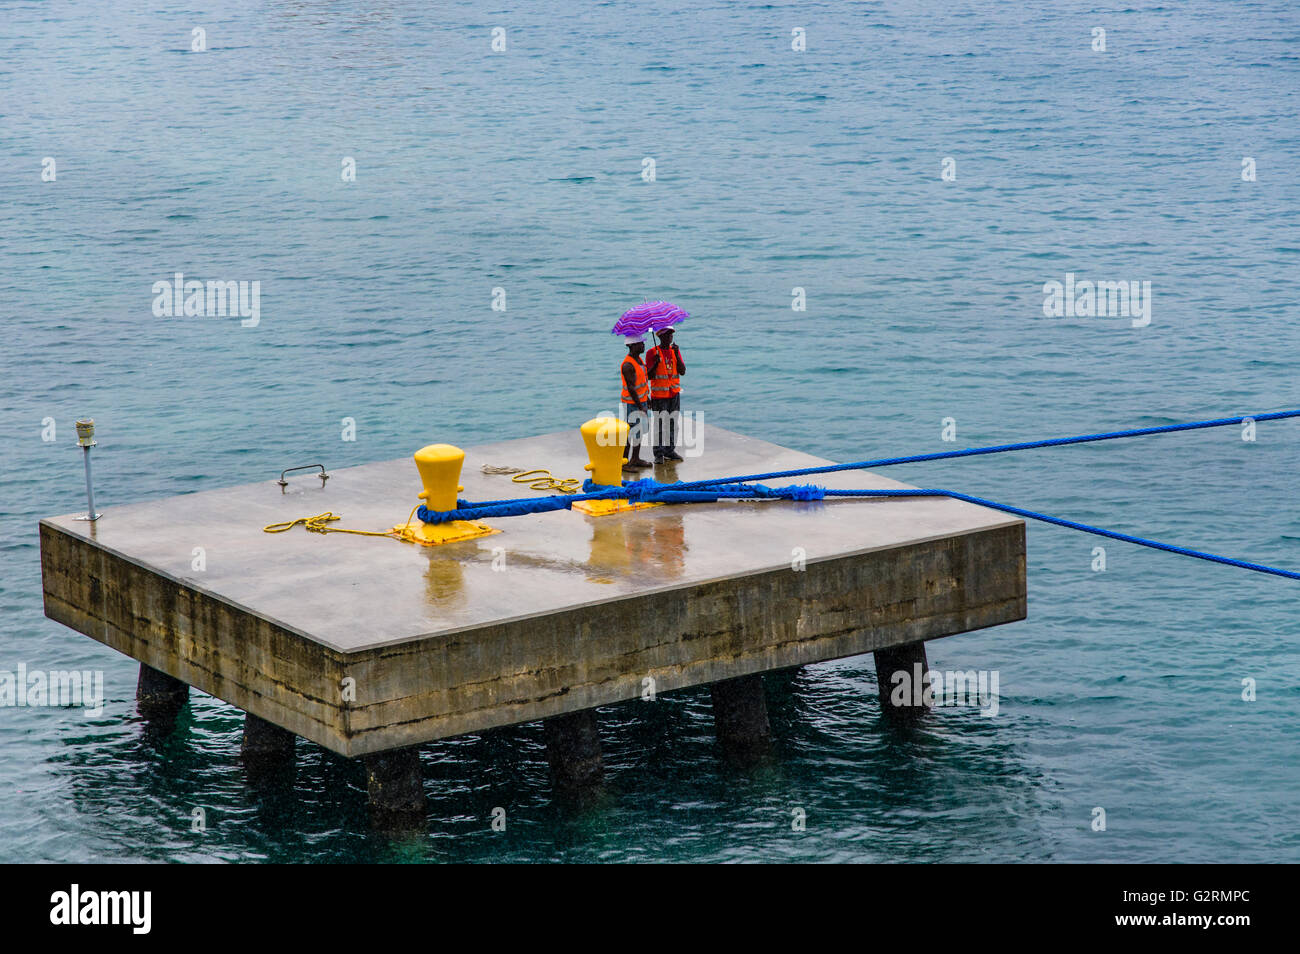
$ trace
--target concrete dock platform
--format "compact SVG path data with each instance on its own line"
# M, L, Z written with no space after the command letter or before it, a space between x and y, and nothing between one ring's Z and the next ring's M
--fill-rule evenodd
M274 480L123 506L107 506L94 524L67 515L39 524L46 615L142 662L141 697L173 704L192 685L260 719L252 745L284 749L275 726L349 757L389 753L441 738L571 714L656 692L732 680L776 669L876 651L907 663L923 641L1026 617L1024 522L996 512L946 498L846 499L818 502L740 501L664 506L598 517L565 511L487 520L501 533L428 548L387 538L303 532L263 533L262 526L329 511L342 516L334 526L381 531L405 521L421 487L410 457L333 471L328 482L300 476L284 490ZM482 465L549 468L555 476L582 476L586 457L577 429L468 449L462 481L470 501L534 494L507 476L482 474ZM816 466L827 461L711 426L703 433L703 455L655 468L661 482ZM729 724L766 732L766 717L733 690L719 689ZM864 488L905 486L873 473L829 474L827 486Z

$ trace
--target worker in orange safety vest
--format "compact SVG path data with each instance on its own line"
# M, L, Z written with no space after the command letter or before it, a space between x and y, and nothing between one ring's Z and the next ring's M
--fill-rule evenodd
M620 376L622 385L621 402L625 419L629 426L625 469L643 469L653 466L650 462L642 460L640 453L641 443L650 423L650 395L647 371L640 357L645 352L644 335L631 335L624 338L629 350L621 363Z
M654 426L654 463L662 463L666 460L681 461L682 457L676 450L680 417L680 377L686 370L680 349L674 342L674 327L668 326L658 332L660 344L647 354L646 366L650 387L650 405Z

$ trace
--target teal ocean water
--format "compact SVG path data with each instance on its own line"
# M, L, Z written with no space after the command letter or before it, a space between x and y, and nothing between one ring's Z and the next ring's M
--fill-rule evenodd
M466 445L572 427L611 403L621 347L605 333L620 311L645 298L668 297L693 313L679 338L691 369L683 405L717 424L840 461L1299 407L1295 356L1300 345L1300 9L1288 1L1235 3L607 3L576 6L325 2L236 3L208 14L123 3L5 4L0 64L0 670L102 669L104 710L0 707L0 861L285 861L413 860L1300 861L1300 672L1296 584L1039 525L1028 527L1029 619L929 644L934 668L999 671L1000 713L944 708L913 734L882 725L870 657L817 665L770 687L780 758L762 772L729 770L715 747L707 690L601 710L611 799L588 813L552 806L539 725L425 747L430 836L397 844L369 833L358 767L304 742L293 789L250 789L239 767L240 712L198 693L171 738L151 738L134 712L135 664L42 616L36 520L84 507L74 419L95 417L100 508L267 478L292 462L322 459L332 468L402 456L435 439ZM1277 422L1246 442L1237 428L899 468L889 475L1275 565L1300 569L1300 423ZM179 272L198 280L260 281L260 320L154 316L152 286ZM1078 280L1150 282L1150 324L1112 317L1043 315L1043 285ZM489 827L496 806L508 810L505 833Z

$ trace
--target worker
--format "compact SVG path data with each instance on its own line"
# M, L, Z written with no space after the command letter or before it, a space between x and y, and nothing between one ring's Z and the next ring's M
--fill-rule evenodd
M666 460L681 461L682 457L676 450L680 412L680 376L686 372L680 349L674 342L674 327L668 326L658 332L660 344L649 352L646 361L646 369L650 384L650 406L654 423L654 463L662 463Z
M624 338L629 353L624 357L620 371L622 386L621 400L626 420L629 426L624 469L644 469L654 465L641 459L641 444L650 422L648 374L640 356L645 352L644 335L629 335Z

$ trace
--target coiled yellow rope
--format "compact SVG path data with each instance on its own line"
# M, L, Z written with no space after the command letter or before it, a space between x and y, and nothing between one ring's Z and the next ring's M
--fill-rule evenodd
M552 491L564 494L570 494L577 493L581 490L582 482L581 478L558 478L552 475L549 469L541 468L534 469L521 472L512 477L512 483L527 483L530 489L542 491Z
M263 527L263 532L272 533L280 533L285 532L300 524L309 532L324 534L331 533L344 533L358 535L380 537L388 537L409 542L420 543L424 542L408 529L419 505L417 504L411 511L405 524L386 531L370 531L328 526L331 522L339 520L341 515L328 511L309 517L302 517L289 521L270 524Z
M482 465L481 472L488 475L512 475L512 483L528 484L530 489L541 491L552 491L566 494L579 493L583 482L581 478L557 478L547 468L535 468L528 470L508 466Z

